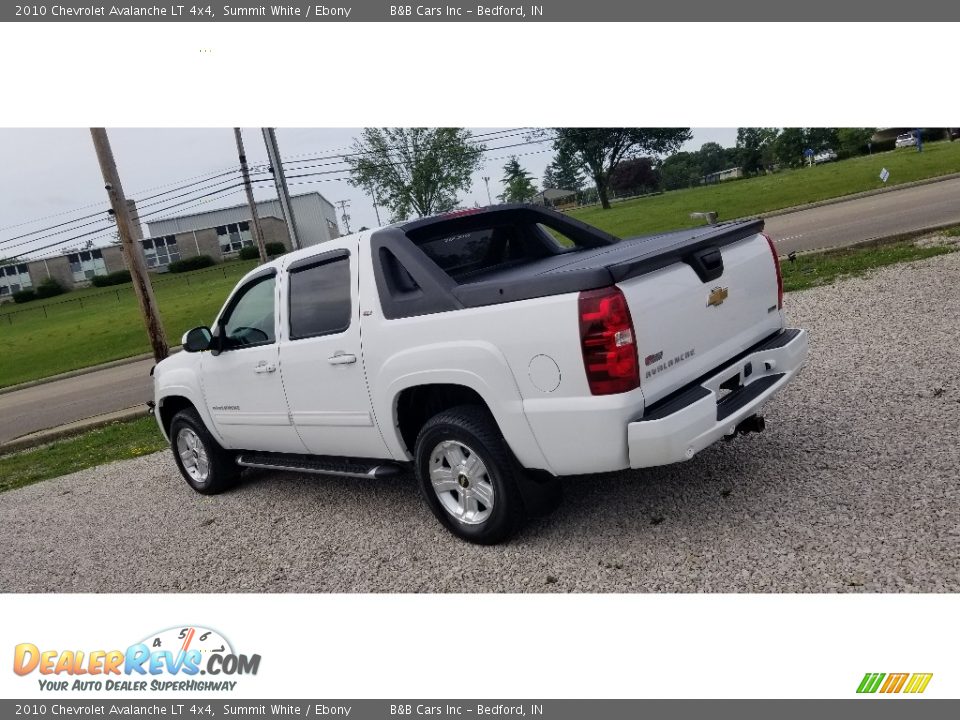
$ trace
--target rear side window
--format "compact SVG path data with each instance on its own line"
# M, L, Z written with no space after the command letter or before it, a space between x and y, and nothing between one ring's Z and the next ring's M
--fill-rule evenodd
M342 332L350 326L351 304L349 257L342 257L297 268L290 272L290 339L298 339Z

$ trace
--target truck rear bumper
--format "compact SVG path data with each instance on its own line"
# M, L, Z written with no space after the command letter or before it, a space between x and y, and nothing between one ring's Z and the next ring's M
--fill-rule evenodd
M769 339L707 378L647 408L643 417L628 424L628 454L631 468L642 468L669 464L691 459L698 452L733 432L739 423L760 411L769 400L792 380L802 367L808 353L808 338L805 330L788 329Z

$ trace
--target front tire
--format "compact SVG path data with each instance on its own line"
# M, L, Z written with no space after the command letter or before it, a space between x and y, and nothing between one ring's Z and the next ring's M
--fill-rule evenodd
M519 486L522 470L512 455L494 420L484 408L473 406L460 406L442 412L430 419L419 432L415 447L415 468L421 491L430 509L441 523L454 534L467 541L479 544L494 544L506 540L518 531L524 519L524 508Z
M190 408L178 412L171 421L170 432L171 446L177 466L189 486L199 493L209 495L220 493L232 486L240 474L240 469L236 464L233 454L221 447L207 429L195 409Z

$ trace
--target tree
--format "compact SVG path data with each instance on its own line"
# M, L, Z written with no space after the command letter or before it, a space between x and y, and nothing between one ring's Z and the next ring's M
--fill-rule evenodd
M458 206L458 192L469 190L472 173L480 168L484 146L471 141L471 132L461 128L366 128L360 138L354 141L352 153L343 157L351 171L350 184L370 194L389 209L394 221L405 219L413 213L422 217L448 211Z
M793 166L802 164L804 158L803 153L808 147L806 134L803 128L784 128L777 138L774 144L774 150L778 161L786 165Z
M504 166L504 176L502 180L505 188L504 193L498 196L501 202L508 203L525 202L531 199L537 192L530 174L520 164L516 156L512 156Z
M575 155L567 149L563 149L556 154L553 161L546 168L543 180L543 189L554 189L569 190L578 192L583 189L584 181L580 164Z
M709 142L702 145L700 149L696 154L698 158L701 175L704 176L719 172L728 168L735 162L732 153L717 143L713 142Z
M643 154L662 155L672 152L692 137L689 128L554 128L554 147L557 152L566 152L574 156L596 185L601 204L604 209L609 209L608 184L610 175L622 161Z
M610 174L609 181L609 188L614 192L622 195L636 193L650 192L658 188L660 180L660 176L654 166L653 159L649 157L640 157L621 162Z
M838 142L838 128L806 128L805 131L807 146L817 152L822 150L831 149L836 149Z
M875 132L875 128L838 128L837 133L838 153L842 156L847 157L862 154L867 150L867 146Z
M663 161L660 168L660 174L663 190L675 190L690 187L699 183L703 176L700 169L699 159L695 153L679 152L670 156Z
M738 128L736 147L738 157L737 161L742 170L748 174L753 174L765 169L772 164L775 158L774 151L774 144L779 132L779 128L751 128Z

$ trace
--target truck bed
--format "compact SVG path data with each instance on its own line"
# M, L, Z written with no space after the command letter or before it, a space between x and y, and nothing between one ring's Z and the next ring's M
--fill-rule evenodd
M499 267L463 280L452 289L452 294L465 307L474 307L605 287L667 266L676 262L690 262L696 264L695 254L733 243L763 231L763 220L755 219L625 239L602 247L579 249L510 267Z

